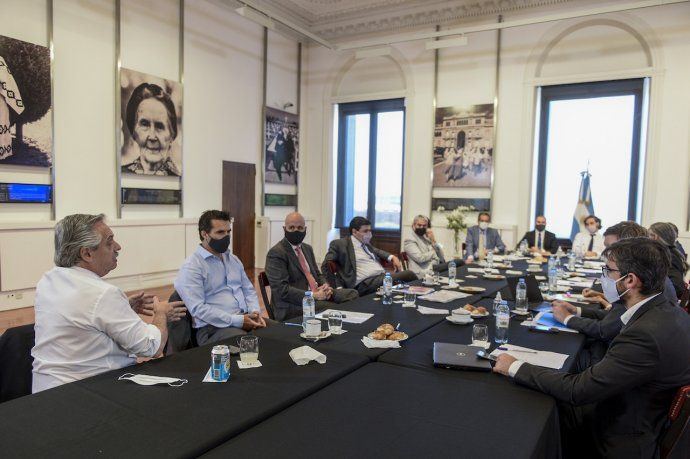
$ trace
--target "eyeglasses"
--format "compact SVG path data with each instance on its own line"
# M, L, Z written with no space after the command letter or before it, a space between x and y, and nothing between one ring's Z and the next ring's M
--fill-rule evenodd
M610 268L605 265L601 267L603 276L608 277L609 273L612 272L620 272L620 270Z

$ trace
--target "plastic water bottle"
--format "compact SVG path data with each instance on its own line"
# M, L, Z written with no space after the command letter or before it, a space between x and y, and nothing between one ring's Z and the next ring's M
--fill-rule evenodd
M495 298L493 302L493 311L492 311L495 316L498 314L498 309L502 301L502 299L500 291L498 291Z
M306 325L307 321L315 318L315 301L313 297L313 293L311 291L307 290L304 295L302 303L303 309L303 328L306 333Z
M453 286L456 285L456 275L457 267L455 261L450 261L448 265L448 269L449 285Z
M502 301L499 306L496 315L496 328L494 341L499 344L504 344L508 342L508 331L510 319L510 311L508 307L507 302Z
M487 267L492 268L494 267L494 254L492 250L488 250L490 251L487 251Z
M567 266L569 271L574 272L576 268L575 266L577 257L575 253L571 250L568 255L568 266Z
M393 284L391 275L387 272L385 275L383 282L383 293L382 304L388 305L392 304L392 284Z
M564 278L564 271L560 258L556 258L555 265L556 270L557 274L557 278L560 279Z
M560 260L560 258L564 256L564 253L561 246L559 244L556 254L557 259Z
M524 238L520 243L519 250L523 256L524 255L528 252L528 244L526 240Z
M516 288L515 301L516 299L515 305L515 309L519 312L526 312L528 308L527 291L526 284L524 278L520 278L518 284Z
M549 261L548 274L548 280L549 290L550 294L554 294L556 292L557 288L558 274L555 261L553 257L550 257Z

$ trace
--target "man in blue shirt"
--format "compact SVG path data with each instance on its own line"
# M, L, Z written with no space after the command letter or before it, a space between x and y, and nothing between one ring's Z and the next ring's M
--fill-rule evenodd
M230 240L230 218L227 212L215 210L208 210L201 215L198 226L201 243L196 250L183 264L174 283L175 288L193 318L193 327L197 329L196 339L199 345L206 344L245 334L249 331L266 326L266 321L261 316L257 294L239 259L228 251Z
M472 262L476 259L482 260L486 257L486 252L490 250L496 253L500 253L505 250L505 246L499 234L498 230L489 227L490 223L490 214L487 212L481 212L478 216L478 224L469 228L468 227L466 239L466 257L468 262Z

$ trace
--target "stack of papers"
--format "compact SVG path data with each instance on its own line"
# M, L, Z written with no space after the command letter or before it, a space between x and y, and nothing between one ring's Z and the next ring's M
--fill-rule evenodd
M342 314L344 323L360 324L371 318L374 314L358 312L345 311L341 310L337 310ZM316 314L315 318L322 320L327 320L331 312L336 311L336 310L328 309L317 314Z
M472 296L471 294L449 290L441 290L419 297L419 299L435 302L446 303L459 299L466 298Z
M447 309L438 309L430 308L422 306L418 306L417 309L421 314L428 315L440 314L447 315L450 313Z
M410 286L406 288L393 289L394 292L409 293L413 293L417 295L424 295L433 292L434 288L430 287L416 286ZM446 282L447 284L447 279Z
M483 268L468 268L468 272L485 274L485 269ZM493 274L499 274L499 270L497 269L492 269L489 271Z
M506 350L495 349L491 354L492 356L496 357L504 352L522 361L535 365L548 368L557 369L561 369L569 356L566 354L557 353L546 351L540 351L528 348L517 346L510 344L504 344L499 347L506 348L508 349Z

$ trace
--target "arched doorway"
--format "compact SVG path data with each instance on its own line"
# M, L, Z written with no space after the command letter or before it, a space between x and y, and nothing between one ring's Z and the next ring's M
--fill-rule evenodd
M465 143L466 135L465 131L460 131L457 135L456 144L456 148L458 149L463 148L465 147Z

